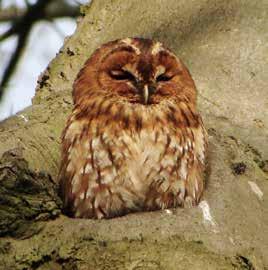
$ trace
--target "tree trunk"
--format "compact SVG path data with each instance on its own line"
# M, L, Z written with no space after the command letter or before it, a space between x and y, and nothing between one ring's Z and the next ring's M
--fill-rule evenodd
M40 78L32 106L0 123L0 181L0 269L184 269L268 269L268 184L267 180L268 162L268 80L267 73L268 37L266 31L268 27L268 8L266 0L169 0L128 0L93 0L91 4L82 8L83 16L74 35L66 40L60 52ZM180 56L190 69L199 91L199 108L209 133L209 166L204 199L197 208L134 214L109 220L91 220L71 219L60 214L61 203L57 195L56 179L59 161L60 134L72 106L71 89L75 77L92 52L104 42L128 36L140 36L160 40Z

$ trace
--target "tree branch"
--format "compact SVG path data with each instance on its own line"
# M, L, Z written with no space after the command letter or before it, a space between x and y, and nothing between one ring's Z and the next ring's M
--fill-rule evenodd
M15 51L12 56L4 72L4 74L0 84L0 101L3 95L4 90L12 74L15 69L20 58L20 56L25 46L30 32L32 27L37 20L44 17L45 12L44 12L47 6L52 0L38 0L34 5L30 6L24 16L20 19L15 21L9 30L0 37L0 41L4 40L14 34L18 34L18 42Z
M79 16L80 12L79 10L79 6L73 6L65 2L61 3L63 2L56 1L56 2L52 4L45 10L44 15L42 19L46 19L48 20L57 18L68 17L75 17ZM0 11L0 22L8 22L16 20L20 20L26 13L28 9L22 9L11 7L1 10Z
M4 72L2 80L0 86L0 99L1 101L1 96L3 93L5 88L15 69L25 47L27 42L30 31L29 32L26 28L26 31L21 32L18 38L18 40L15 51L14 51L8 64Z

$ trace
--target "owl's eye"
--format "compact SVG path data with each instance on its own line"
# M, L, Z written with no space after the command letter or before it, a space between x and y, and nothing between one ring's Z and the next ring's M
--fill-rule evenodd
M135 76L129 72L124 70L112 70L110 73L110 75L113 79L118 80L126 80L135 81Z
M163 74L159 75L156 79L157 82L162 82L171 80L173 77L174 76L169 76L166 74Z

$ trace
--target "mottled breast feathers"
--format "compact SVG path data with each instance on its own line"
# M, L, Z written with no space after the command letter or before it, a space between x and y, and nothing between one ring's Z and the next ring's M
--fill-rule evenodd
M62 157L59 176L60 191L62 196L66 213L71 216L82 218L109 218L123 215L130 212L155 210L176 207L193 206L199 203L204 187L204 176L207 142L206 132L203 126L201 118L196 109L196 88L189 72L182 62L169 50L160 43L148 39L136 38L125 38L127 39L113 41L103 45L94 52L79 73L75 81L73 91L74 107L62 135Z

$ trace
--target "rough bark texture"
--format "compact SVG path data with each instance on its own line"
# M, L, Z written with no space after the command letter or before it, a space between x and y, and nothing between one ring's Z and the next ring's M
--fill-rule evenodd
M27 161L21 158L15 149L4 153L0 162L0 192L1 196L0 201L0 236L4 236L8 235L25 238L34 233L42 228L41 223L37 226L33 226L32 221L42 221L57 217L60 213L61 200L57 195L57 189L55 184L49 175L44 172L35 173L29 170L28 167Z
M8 151L1 159L0 170L0 215L0 269L190 269L268 269L268 160L268 87L267 66L268 44L268 6L266 0L188 0L152 1L94 0L91 5L83 8L83 17L75 34L67 39L61 51L40 78L33 106L0 124L0 155ZM203 202L198 208L135 214L110 220L88 220L70 219L59 214L60 203L56 194L56 187L51 180L56 178L58 167L60 134L72 105L71 92L73 80L85 61L98 45L106 41L127 36L139 36L157 39L165 43L179 55L190 69L199 91L199 107L209 133L210 153L207 186Z

